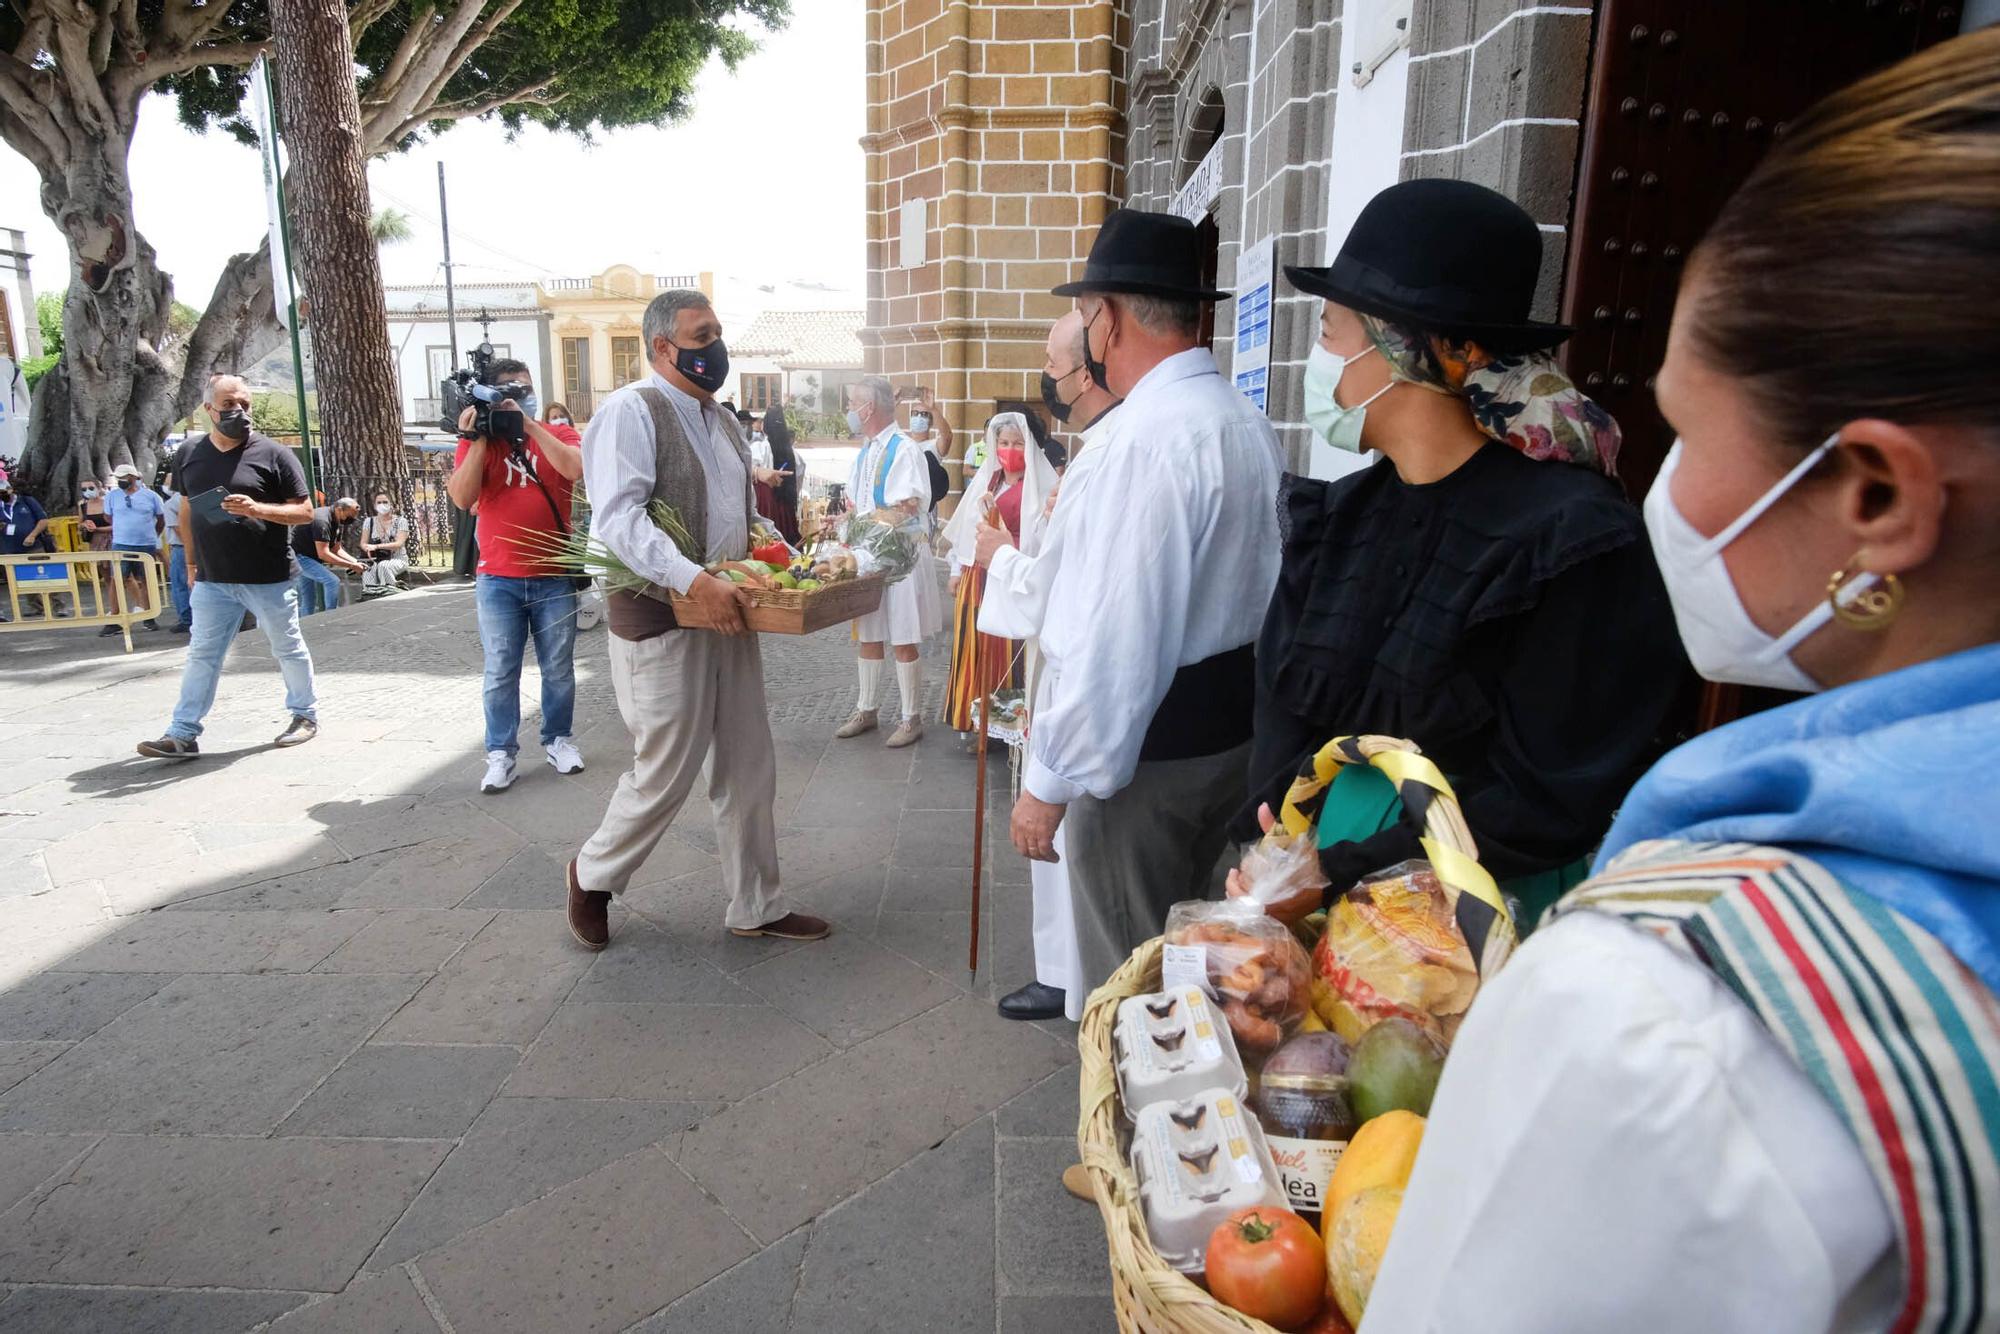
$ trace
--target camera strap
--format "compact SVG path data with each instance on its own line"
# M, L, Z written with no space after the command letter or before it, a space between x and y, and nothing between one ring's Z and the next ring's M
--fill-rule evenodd
M526 465L525 471L544 497L559 531L566 538L569 534L569 527L551 493L540 478L534 455L529 453L525 444L522 449L522 455ZM573 575L568 577L572 588L579 591L589 585L590 577L581 575Z

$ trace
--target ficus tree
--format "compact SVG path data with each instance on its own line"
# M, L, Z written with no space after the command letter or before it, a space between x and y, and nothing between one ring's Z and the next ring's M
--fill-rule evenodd
M11 0L0 8L0 139L36 168L43 210L65 237L71 274L63 305L61 361L37 384L24 469L43 494L68 496L81 475L102 475L126 460L149 473L161 435L200 401L210 373L249 365L284 337L273 308L267 243L231 258L196 326L179 342L169 336L173 286L135 222L128 160L141 101L153 92L174 97L183 124L255 140L244 111L248 66L271 47L269 0ZM531 123L584 136L600 129L670 122L689 113L694 78L713 55L733 68L753 49L752 27L775 28L788 16L789 0L346 0L365 155L402 151L464 119L496 118L512 129ZM215 201L218 223L240 216L246 245L265 232L253 174L236 197Z

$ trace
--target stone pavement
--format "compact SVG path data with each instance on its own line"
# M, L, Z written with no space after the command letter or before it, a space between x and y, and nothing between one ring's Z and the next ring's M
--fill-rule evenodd
M706 803L693 802L615 911L613 947L594 957L572 943L561 918L561 866L594 825L630 751L611 696L602 629L579 637L577 727L588 770L562 778L542 763L529 706L521 780L507 794L479 795L479 651L469 586L447 585L309 619L325 730L311 745L277 752L282 690L259 633L240 638L194 765L139 760L132 745L164 730L185 641L142 632L131 656L83 631L0 637L0 1330L210 1333L244 1330L414 1332L978 1331L1077 1334L1114 1328L1096 1212L1060 1193L1076 1120L1074 1027L1002 1022L990 1000L1030 975L1027 870L1004 844L1006 767L995 758L991 829L999 834L976 977L965 970L974 763L940 730L908 752L828 738L853 703L850 647L839 633L764 642L778 756L780 852L792 896L838 924L831 940L803 946L728 937Z

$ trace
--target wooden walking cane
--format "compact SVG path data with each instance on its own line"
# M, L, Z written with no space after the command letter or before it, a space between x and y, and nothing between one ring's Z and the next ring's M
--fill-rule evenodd
M973 579L972 598L973 621L971 647L975 687L979 692L975 751L977 764L969 955L968 966L970 975L976 979L980 928L981 888L987 804L988 754L990 709L993 683L985 679L983 650L978 629L978 615L983 598L985 571L974 564L965 577ZM989 509L984 520L987 525L998 526L997 510Z

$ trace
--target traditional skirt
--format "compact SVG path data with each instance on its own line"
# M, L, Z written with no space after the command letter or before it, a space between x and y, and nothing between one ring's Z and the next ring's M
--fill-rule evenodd
M987 571L968 565L960 582L954 605L951 665L944 702L943 721L955 731L972 732L978 702L985 692L1019 686L1016 641L979 633L976 629L977 610Z

